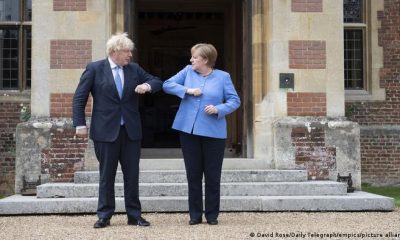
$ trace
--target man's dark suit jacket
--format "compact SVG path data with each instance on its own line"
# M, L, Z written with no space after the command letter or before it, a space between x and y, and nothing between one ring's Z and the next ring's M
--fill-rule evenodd
M85 108L90 92L93 98L93 107L92 118L90 126L90 138L95 141L107 142L111 142L115 141L119 133L120 127L120 118L122 113L128 135L131 140L138 140L142 138L141 121L138 106L138 94L134 91L137 85L147 83L151 86L152 92L156 92L161 89L162 83L159 79L147 73L137 63L131 63L123 67L124 77L123 97L120 99L114 80L111 67L108 59L98 61L89 63L82 75L73 99L73 122L74 126L86 126L85 115Z

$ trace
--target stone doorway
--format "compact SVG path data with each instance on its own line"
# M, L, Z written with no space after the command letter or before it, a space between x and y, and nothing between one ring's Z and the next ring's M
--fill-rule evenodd
M202 42L211 43L216 46L219 56L216 64L216 68L228 71L240 96L242 92L243 78L243 33L242 29L243 23L242 10L242 0L223 0L205 1L193 0L189 1L169 0L136 0L131 7L133 15L129 28L133 34L136 45L135 59L144 69L159 77L164 81L175 74L190 62L190 49L194 44ZM175 157L180 157L178 133L170 128L179 104L179 98L160 92L153 95L147 95L141 98L140 106L143 128L143 157L160 157L164 156ZM241 109L227 118L228 123L227 156L232 157L242 156L242 144L243 134L242 115Z

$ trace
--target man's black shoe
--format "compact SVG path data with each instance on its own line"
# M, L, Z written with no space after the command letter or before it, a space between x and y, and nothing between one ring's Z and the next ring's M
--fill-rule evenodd
M212 220L207 220L207 223L210 225L217 225L218 224L218 220L216 219Z
M128 225L144 226L150 226L150 222L146 221L144 218L140 217L137 219L130 217L128 217Z
M105 227L110 225L110 219L104 218L99 218L94 225L94 228L105 228Z
M201 223L203 221L200 219L192 219L189 221L189 225L196 225Z

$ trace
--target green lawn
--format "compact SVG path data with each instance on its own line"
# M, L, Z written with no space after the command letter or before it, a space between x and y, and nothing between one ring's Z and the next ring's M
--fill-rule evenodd
M391 197L395 199L396 206L399 207L400 207L400 186L396 187L391 186L383 187L376 187L365 184L363 184L362 187L362 191L368 192L380 195Z

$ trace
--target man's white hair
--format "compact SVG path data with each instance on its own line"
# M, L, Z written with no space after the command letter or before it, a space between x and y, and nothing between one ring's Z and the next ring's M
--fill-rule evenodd
M106 46L106 50L107 56L111 56L110 55L112 52L124 49L128 49L132 51L134 49L134 45L133 41L129 38L128 39L128 35L125 31L124 33L118 33L114 35L107 41Z

